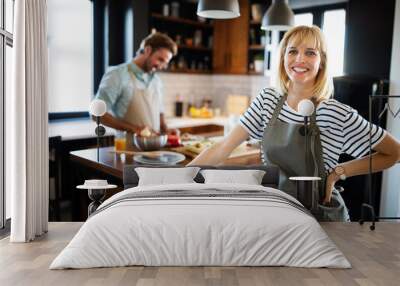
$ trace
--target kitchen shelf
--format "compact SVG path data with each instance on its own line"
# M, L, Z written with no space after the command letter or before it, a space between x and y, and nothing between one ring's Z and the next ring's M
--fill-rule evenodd
M248 70L248 74L251 75L264 75L264 73L263 72L249 71Z
M177 73L194 74L209 74L213 73L209 70L200 70L184 69L178 69L174 70L167 70L163 72L170 73Z
M193 46L183 45L179 45L178 48L179 49L191 50L198 51L211 52L212 50L213 49L201 46Z
M193 26L201 28L206 28L211 29L213 28L213 24L199 22L194 20L176 17L168 16L163 16L162 14L156 13L151 13L152 18L157 19L164 21L177 23L180 24L184 24Z
M250 23L250 25L261 25L261 21L257 21L251 20Z
M266 48L265 47L264 45L250 45L249 48L249 50L262 51Z

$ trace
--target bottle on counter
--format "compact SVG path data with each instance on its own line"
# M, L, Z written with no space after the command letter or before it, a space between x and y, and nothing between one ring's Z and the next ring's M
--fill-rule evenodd
M202 103L202 107L209 108L211 108L212 103L212 99L209 97L205 97L204 99L203 97Z
M175 116L178 117L182 117L183 115L183 98L178 94L176 95L175 106Z
M186 115L189 116L190 116L190 111L193 106L191 102L188 102L186 110Z
M189 100L187 104L186 113L187 116L190 116L190 111L193 106L194 108L194 104L195 92L193 92L195 91L191 92L191 95Z

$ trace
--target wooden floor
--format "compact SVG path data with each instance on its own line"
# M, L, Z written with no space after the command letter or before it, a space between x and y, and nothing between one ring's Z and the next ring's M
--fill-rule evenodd
M348 270L332 269L311 269L280 267L131 267L76 270L48 270L49 264L79 229L82 223L50 223L49 233L31 243L23 244L10 244L8 237L0 241L0 285L4 286L31 285L50 285L54 286L65 285L71 286L90 285L138 285L142 286L165 285L169 286L190 285L247 285L251 286L274 285L400 285L400 223L383 223L378 223L375 231L370 231L367 225L360 226L356 223L324 223L323 227L344 253L354 267Z

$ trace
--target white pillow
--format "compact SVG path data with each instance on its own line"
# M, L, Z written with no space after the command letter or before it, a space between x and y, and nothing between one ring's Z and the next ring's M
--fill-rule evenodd
M242 184L261 185L262 179L266 172L262 170L225 170L208 169L200 171L205 180L205 183L231 183Z
M195 183L194 179L200 169L199 167L170 168L154 168L138 167L134 169L138 175L139 179L138 186L157 185L174 184Z

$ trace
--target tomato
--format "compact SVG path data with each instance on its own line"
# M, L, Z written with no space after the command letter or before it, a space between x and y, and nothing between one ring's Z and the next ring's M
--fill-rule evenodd
M181 145L180 137L178 135L174 135L170 134L168 136L167 144L171 147L176 147Z

